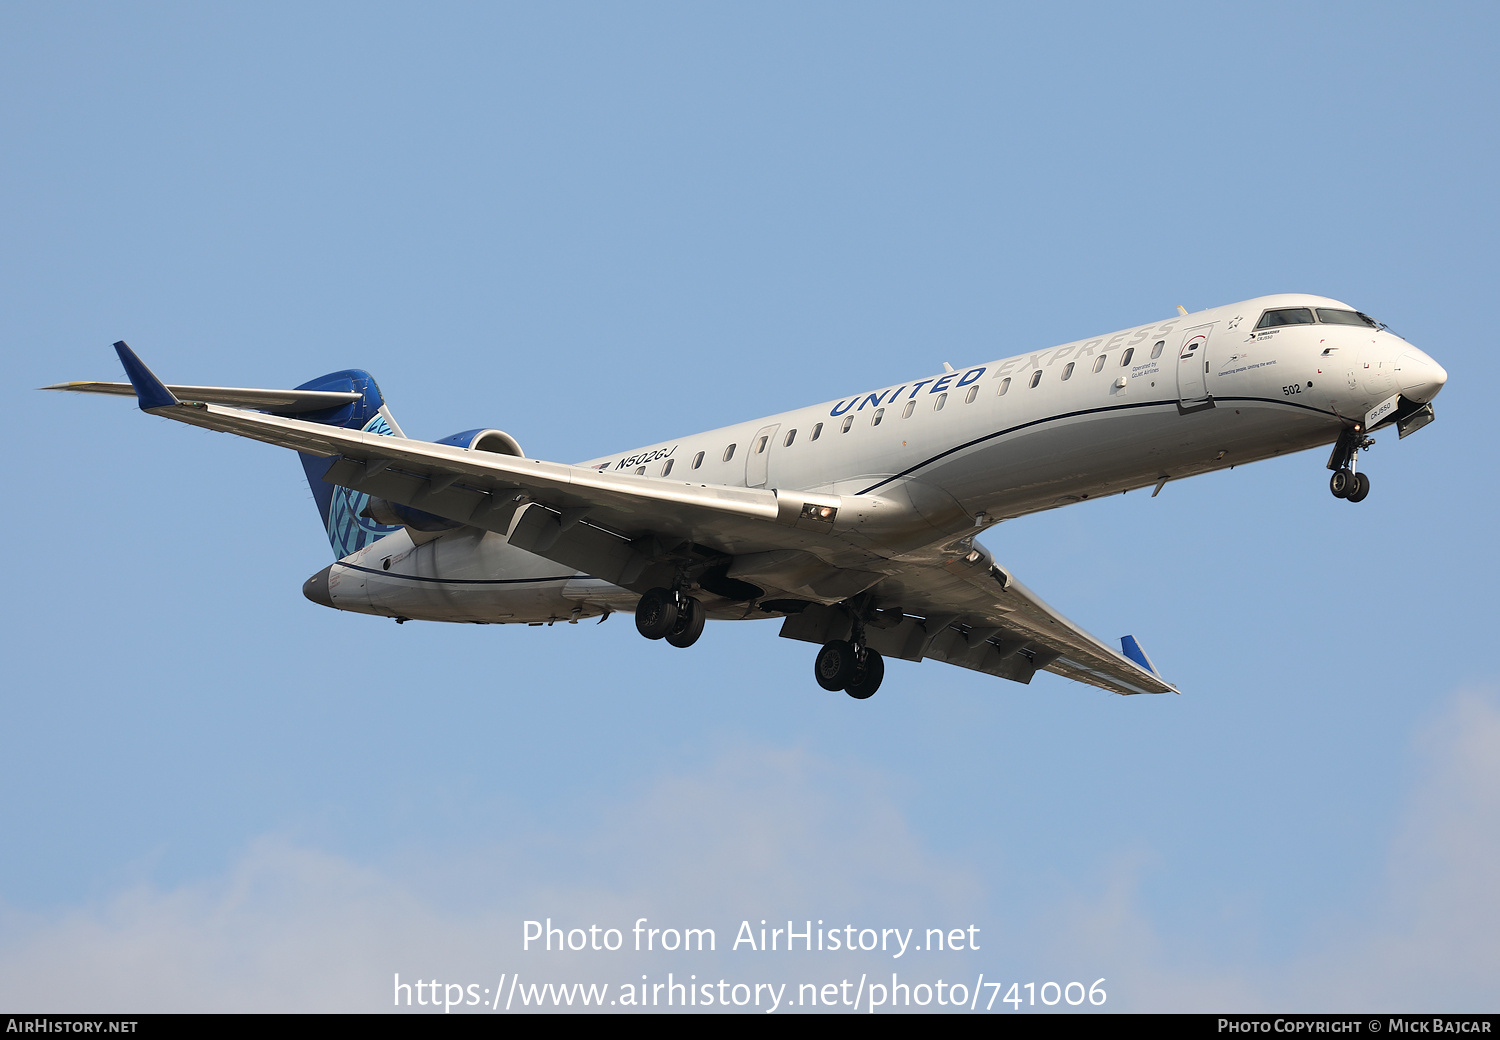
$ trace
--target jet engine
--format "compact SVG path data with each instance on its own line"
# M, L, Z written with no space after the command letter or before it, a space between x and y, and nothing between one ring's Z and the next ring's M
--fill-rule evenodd
M504 432L494 429L485 428L470 430L455 434L438 441L437 443L456 446L475 451L485 451L525 458L524 453L515 438Z

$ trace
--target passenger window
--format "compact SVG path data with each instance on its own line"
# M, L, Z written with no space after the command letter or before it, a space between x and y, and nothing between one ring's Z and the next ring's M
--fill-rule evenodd
M695 456L692 463L692 468L695 470L701 467L703 461L706 453L700 450Z
M757 444L756 451L757 454L765 453L768 441L768 436L761 436Z
M853 415L846 416L846 417L842 425L841 432L846 434L851 429L853 421Z
M1105 365L1107 356L1102 354L1097 359L1093 367L1093 372L1097 373L1101 371Z
M871 426L878 426L882 421L885 409L883 408L879 408L873 413Z
M1069 362L1065 368L1061 378L1065 381L1070 379L1075 367L1075 363Z
M1042 377L1042 371L1039 369L1034 372L1029 384L1030 389L1037 387Z
M726 449L723 456L723 462L729 462L732 458L737 447L737 443L731 443Z
M977 396L978 390L978 385L971 387L965 399L965 403L973 403Z
M634 471L636 475L644 475L645 471L645 466L639 466Z
M663 468L662 477L668 476L671 472L673 468L675 460L673 459L668 459Z
M823 427L823 423L817 423L813 429L810 440L814 441L819 438Z
M784 447L789 447L795 439L797 430L793 429L788 432L788 433L784 441Z
M909 400L904 409L902 415L903 418L909 418L912 414L914 410L914 400Z
M1153 359L1159 358L1164 348L1164 341L1157 341L1153 346L1150 357Z
M938 411L943 409L945 405L947 397L946 392L938 396L934 404L934 410Z
M1010 376L1002 379L997 392L997 396L1004 396L1007 392L1011 382Z
M1311 308L1285 308L1287 309L1267 310L1256 326L1257 330L1289 325L1308 324L1313 323Z
M1120 367L1124 367L1130 364L1133 353L1134 347L1126 349L1121 358Z

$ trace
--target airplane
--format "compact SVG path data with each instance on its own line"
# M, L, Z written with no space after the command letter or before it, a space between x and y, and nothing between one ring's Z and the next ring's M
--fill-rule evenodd
M129 383L72 382L42 389L135 396L144 412L298 450L337 561L305 581L305 597L326 607L406 620L547 625L632 611L640 634L684 649L698 641L707 620L781 619L780 636L818 644L813 675L822 688L868 699L882 684L885 656L916 662L930 658L1024 684L1042 670L1122 695L1176 692L1132 635L1116 650L1061 616L997 563L975 536L1010 518L1149 486L1154 498L1168 481L1329 444L1332 495L1357 504L1371 489L1357 458L1376 429L1395 426L1401 439L1428 424L1447 373L1433 358L1346 303L1318 296L1285 293L1192 313L1050 348L870 389L824 403L568 465L527 457L513 435L491 428L470 429L431 443L406 437L368 372L333 372L289 390L163 384L123 341L114 344Z

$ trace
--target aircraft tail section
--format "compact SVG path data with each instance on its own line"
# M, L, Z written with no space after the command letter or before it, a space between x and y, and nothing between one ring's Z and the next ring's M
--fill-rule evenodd
M298 452L335 558L342 558L399 528L378 523L360 514L370 498L367 494L325 482L322 478L337 459ZM404 437L373 378L363 370L344 370L319 377L297 387L297 391L356 393L358 398L318 411L300 412L296 418L380 435Z

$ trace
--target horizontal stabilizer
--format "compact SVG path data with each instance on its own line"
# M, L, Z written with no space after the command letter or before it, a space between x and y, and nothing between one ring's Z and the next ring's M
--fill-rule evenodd
M361 398L359 393L350 392L170 385L164 387L179 401L198 402L287 414L299 414L344 406ZM125 396L136 396L136 389L129 383L91 382L70 382L46 386L41 389Z

